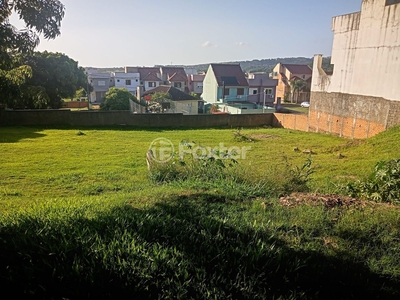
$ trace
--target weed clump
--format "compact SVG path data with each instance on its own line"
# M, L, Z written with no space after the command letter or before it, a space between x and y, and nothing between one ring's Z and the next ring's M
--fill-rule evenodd
M190 160L183 157L175 157L167 162L156 162L151 153L148 153L147 159L149 170L149 178L153 183L160 184L168 184L172 183L187 187L196 188L209 191L210 190L218 194L223 195L227 199L237 200L252 199L259 197L275 197L289 194L295 192L306 192L310 190L308 184L311 179L310 177L313 172L311 155L302 166L296 166L290 163L286 157L284 157L285 164L280 169L270 170L263 176L257 176L248 168L241 166L236 158L237 153L227 151L221 153L216 151L212 156L206 155L201 155L195 158L191 156ZM181 146L192 149L195 143L191 142L182 141Z
M388 161L381 161L376 164L373 173L365 180L359 180L353 183L349 183L345 188L345 193L352 197L358 197L364 199L372 200L378 202L384 202L396 204L400 204L400 159L393 159Z

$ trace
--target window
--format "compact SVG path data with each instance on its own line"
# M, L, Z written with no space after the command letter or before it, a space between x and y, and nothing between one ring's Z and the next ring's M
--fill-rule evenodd
M272 89L270 88L266 88L265 90L265 94L270 95L272 95Z
M126 85L131 85L131 80L127 79L125 82Z
M136 79L136 82L138 82L138 79Z
M119 78L117 81L118 82L120 82Z
M98 81L98 86L105 86L105 81Z
M224 95L226 96L230 94L230 89L229 88L225 88L224 91Z
M197 88L203 88L203 84L202 83L198 83L197 86Z
M302 79L305 79L305 75L302 75Z
M244 95L244 88L238 88L237 91L237 95L240 96Z
M175 82L174 85L175 88L181 88L182 84L181 82Z
M156 87L156 82L149 82L148 85L150 87Z
M252 92L253 96L254 95L258 94L258 92L255 88Z

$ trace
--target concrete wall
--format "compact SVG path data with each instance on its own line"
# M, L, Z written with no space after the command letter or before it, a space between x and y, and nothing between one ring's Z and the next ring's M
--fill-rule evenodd
M334 33L334 38L332 52L332 64L334 64L334 71L331 76L327 75L322 68L322 55L315 55L314 60L309 119L309 131L325 132L341 136L353 138L363 138L372 136L390 127L400 124L400 4L387 5L387 0L363 0L360 12L335 17L332 21L332 29Z
M0 126L45 126L60 125L83 126L108 126L124 124L125 125L139 127L157 127L155 128L170 127L205 128L208 127L257 127L265 125L272 125L273 114L243 115L196 115L168 114L132 114L128 111L99 112L87 111L51 110L35 110L13 111L0 110Z
M317 92L321 91L377 97L381 97L388 100L400 101L400 4L386 5L386 0L363 0L361 12L334 17L332 23L332 29L334 33L332 52L332 64L334 64L334 73L329 79L329 83L325 81L321 87L321 79L313 75L312 92Z
M320 95L319 100L315 95L312 103L325 102L321 105L325 109L317 111L311 106L309 115L299 114L266 113L262 114L244 114L194 115L170 114L132 114L128 111L101 112L85 111L53 110L36 110L12 111L0 110L0 126L55 126L59 125L82 126L110 126L123 124L128 126L161 128L166 127L197 128L220 127L259 127L264 125L310 132L326 133L348 138L366 138L371 137L385 130L385 126L379 122L386 116L377 113L375 122L361 117L354 117L345 113L346 107L344 106L337 110L325 100L325 95ZM395 125L400 125L400 103L392 101L388 106L385 101L380 103L387 112L388 123ZM373 109L373 104L376 99L370 99L370 105L368 109ZM346 101L354 101L350 97ZM335 100L331 99L334 104Z

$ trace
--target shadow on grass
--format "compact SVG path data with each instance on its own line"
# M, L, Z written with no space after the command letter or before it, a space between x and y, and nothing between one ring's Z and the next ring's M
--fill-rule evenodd
M227 204L202 202L176 196L150 208L141 210L127 205L102 213L91 219L83 218L79 213L66 215L64 219L56 220L22 217L18 224L0 227L0 278L3 285L3 293L9 292L16 296L49 299L71 298L76 299L88 298L93 299L125 298L144 299L271 299L275 298L334 299L396 299L399 295L399 282L370 272L363 264L344 259L331 258L313 251L297 251L266 229L255 229L239 220L231 221L240 214L243 207Z
M40 138L46 136L46 135L39 132L43 129L40 129L32 127L1 127L0 125L0 143L15 143L20 141L24 139L29 139Z

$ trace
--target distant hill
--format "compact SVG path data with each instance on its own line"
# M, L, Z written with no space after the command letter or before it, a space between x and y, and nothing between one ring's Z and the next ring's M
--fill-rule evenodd
M291 57L289 58L259 59L248 61L224 62L226 64L240 64L244 72L263 72L268 73L272 72L273 68L279 63L288 64L299 64L308 65L312 67L313 62L313 58L299 57ZM178 67L191 68L195 69L199 72L204 72L208 70L209 65L210 64L186 65L173 65L174 67ZM330 57L323 57L323 68L328 71L332 71L333 67L330 63ZM103 72L123 72L125 68L121 67L117 67L113 68L97 68Z

